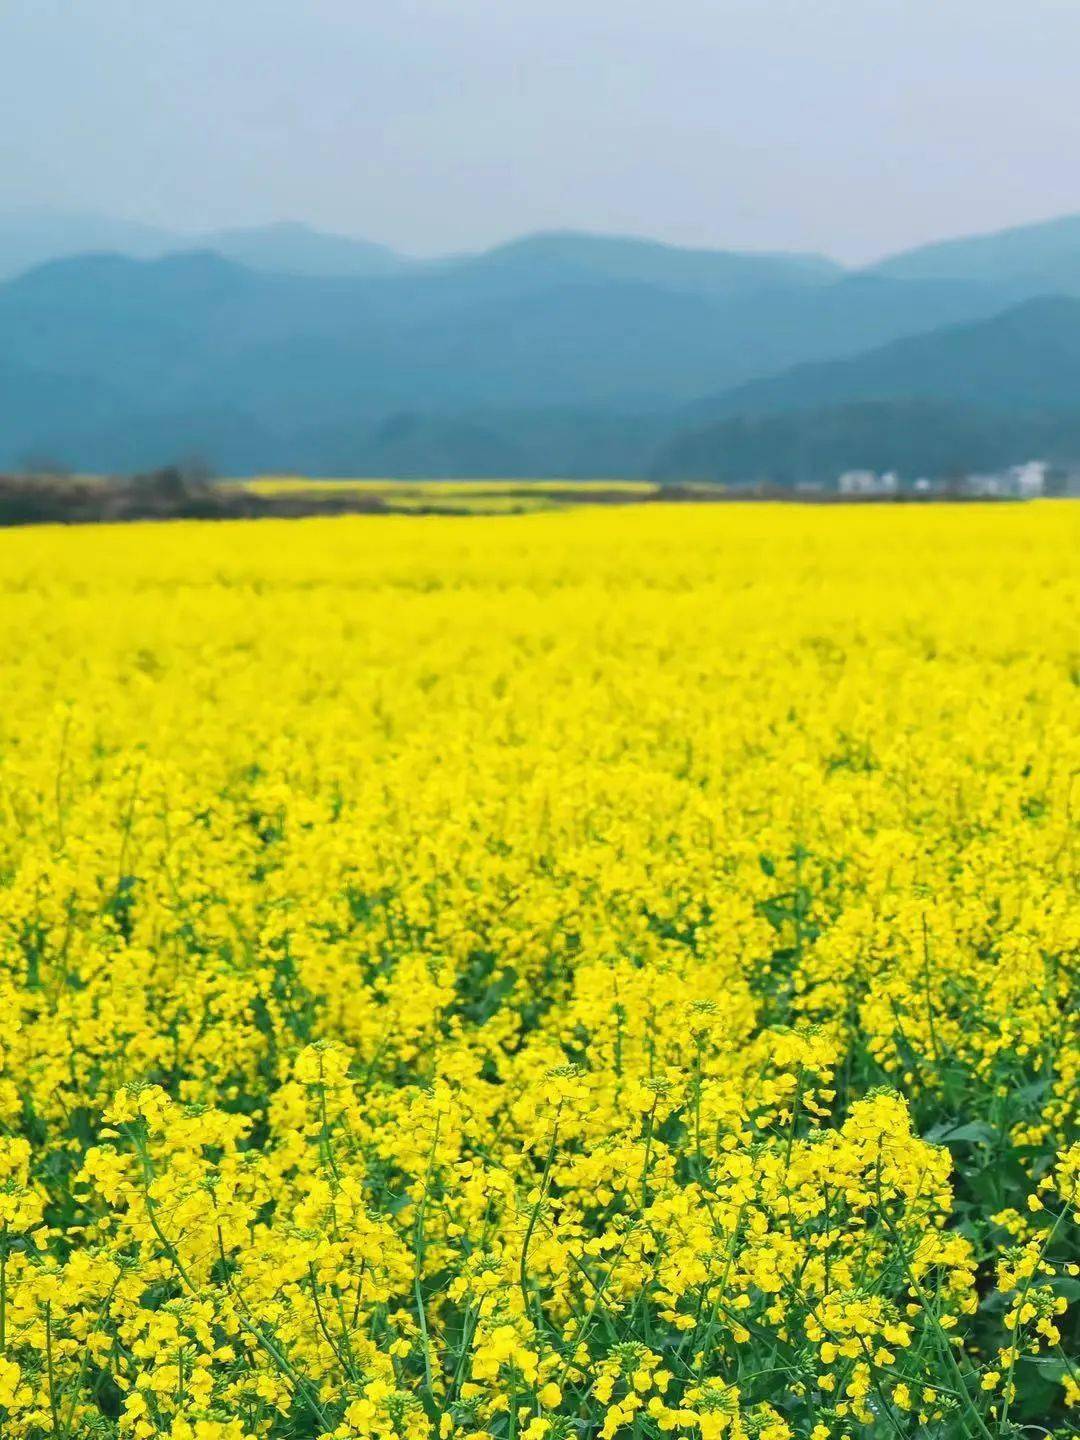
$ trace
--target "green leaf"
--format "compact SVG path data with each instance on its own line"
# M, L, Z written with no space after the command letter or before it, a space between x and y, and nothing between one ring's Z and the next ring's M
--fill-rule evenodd
M975 1121L951 1127L947 1122L931 1128L926 1134L925 1138L934 1143L950 1145L956 1143L991 1143L997 1139L997 1131L985 1122Z

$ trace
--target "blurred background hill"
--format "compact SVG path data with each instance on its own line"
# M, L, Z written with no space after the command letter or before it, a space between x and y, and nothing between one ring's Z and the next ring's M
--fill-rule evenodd
M13 470L41 452L76 471L150 469L172 455L198 453L219 471L403 476L625 476L812 484L835 478L837 468L867 465L936 473L958 466L1014 464L1035 453L1065 462L1080 455L1080 216L924 247L857 270L823 256L680 248L638 238L566 232L531 235L480 253L419 260L374 243L293 223L184 235L93 215L28 212L0 219L0 465Z

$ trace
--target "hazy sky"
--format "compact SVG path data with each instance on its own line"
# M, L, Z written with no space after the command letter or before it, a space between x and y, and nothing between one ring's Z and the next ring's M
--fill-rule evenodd
M1080 26L1079 0L0 0L0 209L76 206L188 229L296 218L422 253L478 247L531 229L565 227L648 234L680 243L755 248L823 249L846 259L862 259L926 239L1080 210L1080 106L1077 102Z

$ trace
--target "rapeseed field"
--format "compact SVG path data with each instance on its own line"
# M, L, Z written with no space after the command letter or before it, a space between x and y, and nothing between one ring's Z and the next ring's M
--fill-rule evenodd
M2 1438L481 1440L818 1440L1076 1435L1080 1392L1080 949L1075 828L1080 806L1080 510L1063 503L954 507L645 506L491 518L365 518L6 531L0 537L0 1420Z

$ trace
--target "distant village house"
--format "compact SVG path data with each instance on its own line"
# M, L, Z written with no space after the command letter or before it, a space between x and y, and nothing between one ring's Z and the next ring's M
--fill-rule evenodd
M867 469L852 469L839 474L836 484L837 491L843 496L893 496L904 490L915 494L928 495L960 492L971 497L1034 499L1047 493L1048 463L1033 459L1000 472L969 473L959 480L940 481L934 482L924 477L902 484L896 471L877 472Z
M844 495L893 495L899 490L899 479L896 472L890 471L882 474L869 470L850 470L840 475L838 481L838 491Z

